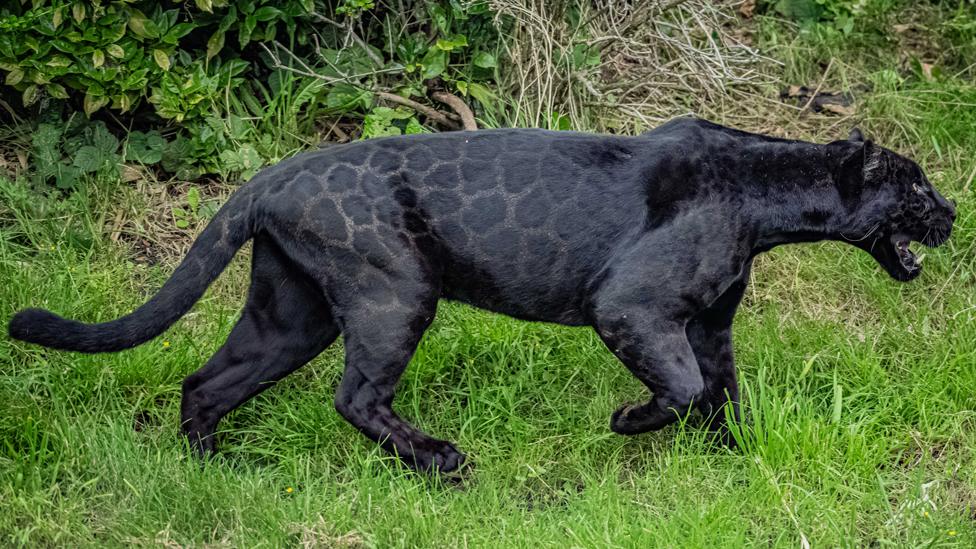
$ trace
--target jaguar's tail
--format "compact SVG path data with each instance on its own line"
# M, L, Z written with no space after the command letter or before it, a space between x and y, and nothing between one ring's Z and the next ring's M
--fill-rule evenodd
M64 318L43 309L25 309L15 314L9 324L9 335L13 338L57 349L92 353L117 351L133 347L145 342L161 333L187 312L225 268L238 250L253 235L252 185L247 185L232 196L195 241L186 256L157 294L130 314L105 323L89 324Z

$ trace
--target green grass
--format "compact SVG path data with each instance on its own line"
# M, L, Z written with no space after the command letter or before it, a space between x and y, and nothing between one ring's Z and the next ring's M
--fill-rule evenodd
M644 391L589 330L521 322L445 302L400 386L396 408L428 432L456 441L477 466L461 486L445 485L406 471L341 419L330 404L341 373L342 351L338 344L298 372L234 412L222 423L221 454L204 465L192 458L177 434L180 381L216 351L236 319L245 292L247 253L243 253L192 312L161 337L125 353L92 356L55 352L0 338L0 545L226 545L230 546L713 547L856 547L971 547L976 545L976 199L973 194L976 144L976 90L961 80L892 79L889 68L839 62L836 78L869 82L873 90L859 101L863 125L880 143L915 156L961 212L949 244L925 253L925 273L910 285L895 283L864 253L835 243L781 248L761 257L734 330L748 426L740 433L741 448L733 452L711 448L691 425L628 439L609 432L609 415L622 402L645 398ZM173 267L133 264L129 249L107 243L107 219L125 189L98 188L59 202L28 192L20 182L0 181L0 319L25 306L42 306L85 321L106 320L129 311L159 287ZM796 62L825 44L792 44Z

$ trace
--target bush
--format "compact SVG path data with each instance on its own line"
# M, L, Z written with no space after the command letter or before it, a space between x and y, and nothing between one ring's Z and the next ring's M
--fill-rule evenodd
M187 3L165 10L169 2L151 1L136 2L112 1L107 2L36 0L28 8L13 6L0 10L0 67L7 72L5 83L21 92L24 107L32 105L45 94L57 99L82 99L84 112L89 115L107 106L124 113L134 110L147 98L159 116L177 121L202 117L202 102L222 86L240 82L235 80L247 67L235 51L253 41L274 39L282 28L293 38L298 20L312 9L311 1L272 2L268 0L252 0L232 3L197 0L195 10ZM234 37L234 47L227 46L227 35Z
M250 1L204 0L179 3L156 0L77 1L37 0L0 8L0 69L6 70L5 85L16 90L29 119L39 121L44 144L32 144L32 164L49 166L35 171L36 177L67 189L97 170L84 171L73 147L47 141L79 131L95 132L86 117L104 119L110 127L154 131L151 143L136 133L125 147L125 160L157 165L165 171L189 179L207 173L248 177L261 167L306 146L320 115L366 117L365 137L423 131L416 112L402 108L372 107L374 90L426 98L429 83L488 103L495 98L484 82L492 78L497 62L494 52L470 44L495 44L497 35L486 4L407 2L403 12L362 0L343 0L336 5L316 5L312 0ZM83 110L85 118L70 115Z

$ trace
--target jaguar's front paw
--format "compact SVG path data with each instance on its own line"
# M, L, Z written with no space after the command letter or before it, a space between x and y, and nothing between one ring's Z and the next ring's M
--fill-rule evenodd
M681 416L673 408L662 409L656 400L652 399L648 403L624 405L617 409L611 417L610 427L614 432L624 435L634 435L661 429L679 420Z
M466 456L460 452L449 442L438 440L430 440L420 448L415 447L412 457L406 460L407 464L416 470L427 473L442 474L457 471L465 462Z
M612 414L610 422L610 427L613 432L624 435L630 435L637 434L644 431L637 431L638 423L633 420L643 405L637 404L630 404L621 406Z

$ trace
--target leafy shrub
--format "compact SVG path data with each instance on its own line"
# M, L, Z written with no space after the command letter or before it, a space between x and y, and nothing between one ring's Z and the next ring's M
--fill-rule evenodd
M112 161L153 164L186 180L208 173L247 178L263 166L307 146L318 116L363 118L363 137L422 132L421 117L411 110L374 105L374 90L387 90L425 102L429 85L455 92L489 107L497 100L488 85L498 64L493 48L499 36L485 2L462 4L456 0L397 3L404 11L368 0L340 0L336 6L315 5L313 0L240 0L200 0L178 3L159 0L37 0L0 7L0 68L6 72L4 83L18 92L24 109L40 112L51 125L68 124L71 128L59 133L46 128L40 134L45 143L32 149L32 164L38 166L36 178L69 188L88 175L100 173L65 144L53 142L86 125L84 116L56 120L44 113L78 111L144 131L132 134L121 152L116 141ZM98 134L110 135L102 124Z
M220 53L246 46L251 40L273 40L281 26L293 35L297 19L311 9L311 1L272 2L268 0L250 0L232 3L197 0L195 10L185 3L166 10L162 1L83 1L35 0L26 7L17 3L0 9L0 67L7 72L5 83L21 91L24 106L31 106L44 94L60 99L76 96L83 97L84 112L89 115L107 106L124 113L134 109L148 97L160 116L178 121L201 116L199 105L202 100L247 67L243 62L207 63ZM237 35L235 47L225 48L227 34ZM236 53L229 53L228 59L237 59Z
M53 181L58 188L65 189L74 187L82 176L88 174L117 179L121 157L118 153L119 140L107 130L103 122L89 123L82 117L75 116L66 125L47 123L41 123L33 134L32 145L32 153L36 170L35 178L40 181Z
M888 12L896 5L896 0L766 0L765 5L781 15L805 25L820 23L845 35L849 35L854 31L856 23L860 21L870 24L876 20L878 14Z

